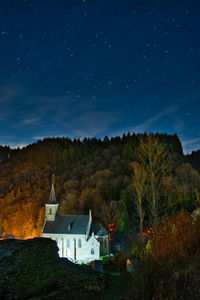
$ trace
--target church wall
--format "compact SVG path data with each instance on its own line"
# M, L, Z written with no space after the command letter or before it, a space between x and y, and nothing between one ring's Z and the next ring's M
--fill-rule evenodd
M58 204L45 204L46 211L45 212L45 219L48 221L55 221L55 217L58 209Z
M97 241L95 237L91 236L87 241L84 237L83 241L82 246L81 248L78 248L77 255L77 260L84 260L88 261L93 260L98 260L100 255L100 245L98 241Z
M62 257L66 257L73 260L84 260L88 261L92 260L99 259L100 251L99 242L94 238L96 237L90 237L90 238L87 242L85 236L86 235L58 234L52 234L42 233L42 237L45 237L50 238L56 241L59 249L59 256ZM81 247L79 247L80 245L79 238L81 241Z

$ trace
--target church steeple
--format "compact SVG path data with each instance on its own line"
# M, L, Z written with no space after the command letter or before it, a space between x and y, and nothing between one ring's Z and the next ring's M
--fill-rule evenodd
M55 191L54 186L54 173L52 176L52 184L50 193L49 202L46 204L58 204L56 201Z
M55 219L59 204L56 201L55 191L54 186L54 173L52 176L52 184L50 193L49 200L47 204L44 205L46 206L45 217L46 221L55 221Z

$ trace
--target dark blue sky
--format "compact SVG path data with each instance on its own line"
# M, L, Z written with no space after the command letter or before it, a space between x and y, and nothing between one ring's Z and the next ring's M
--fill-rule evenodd
M120 135L125 132L142 132L147 131L177 133L183 143L185 152L200 148L200 0L195 0L143 0L134 1L124 0L15 0L0 0L0 144L5 144L13 147L30 143L46 136L67 136L73 138L89 136L99 137Z

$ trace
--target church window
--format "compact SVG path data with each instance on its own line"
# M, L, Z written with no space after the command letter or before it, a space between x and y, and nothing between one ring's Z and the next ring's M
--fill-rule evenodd
M91 255L94 255L95 253L94 249L92 247L91 251Z
M50 216L52 213L52 209L50 207L49 212Z
M67 248L71 247L70 246L70 241L71 240L67 239Z
M78 248L81 248L82 246L81 239L78 239Z

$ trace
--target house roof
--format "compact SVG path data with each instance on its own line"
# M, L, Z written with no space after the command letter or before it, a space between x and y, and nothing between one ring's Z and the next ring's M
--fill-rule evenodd
M91 228L90 231L91 233L94 232L94 235L99 236L103 236L108 235L108 233L104 227L100 224L91 224Z
M55 221L46 221L46 222L43 229L43 233L62 234L86 234L88 224L89 220L89 216L87 215L68 215L62 216L56 215Z

